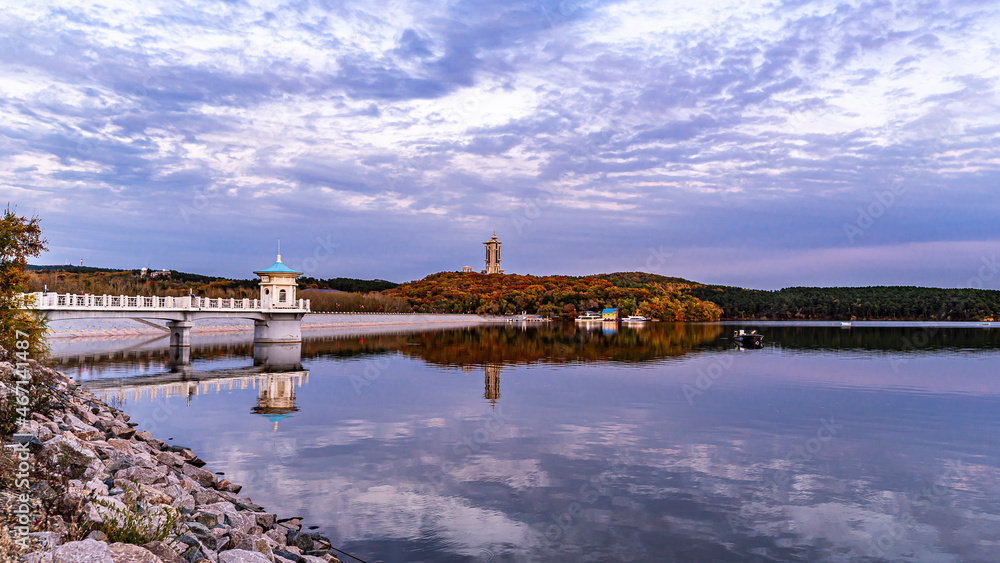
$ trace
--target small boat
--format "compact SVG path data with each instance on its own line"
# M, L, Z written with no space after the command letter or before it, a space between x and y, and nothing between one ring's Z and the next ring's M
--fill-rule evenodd
M632 315L624 318L622 322L631 323L637 323L646 322L650 320L644 316L638 315Z
M586 311L576 318L576 322L599 322L603 321L603 317L600 313L592 311Z
M848 328L852 326L851 323L852 322L841 322L839 323L841 327Z
M763 335L754 330L748 333L741 329L741 330L734 331L733 339L739 344L744 347L762 348Z

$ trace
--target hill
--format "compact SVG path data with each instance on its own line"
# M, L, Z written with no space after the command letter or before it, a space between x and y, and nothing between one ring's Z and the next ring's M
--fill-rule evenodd
M687 280L637 272L605 274L579 277L571 276L536 276L511 274L491 275L476 273L441 272L417 281L405 283L383 293L408 300L414 310L424 312L465 312L483 314L511 314L524 311L549 316L575 317L578 311L617 307L622 315L640 313L653 318L675 321L697 321L718 320L722 311L719 307L691 295L690 290L695 284Z

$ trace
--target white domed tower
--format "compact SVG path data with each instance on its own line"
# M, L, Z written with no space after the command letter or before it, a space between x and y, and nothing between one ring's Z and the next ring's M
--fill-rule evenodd
M294 270L283 264L279 252L275 263L266 269L254 272L260 279L260 298L263 310L298 309L296 294L297 286L296 278L304 273Z

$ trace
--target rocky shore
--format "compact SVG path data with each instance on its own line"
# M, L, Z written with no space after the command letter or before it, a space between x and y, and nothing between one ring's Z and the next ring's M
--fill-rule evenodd
M239 494L241 486L219 478L191 450L159 440L129 421L129 416L81 390L65 375L29 360L27 371L15 370L19 358L0 348L0 400L6 405L27 405L12 419L10 410L4 411L9 424L0 469L0 516L0 561L24 561L34 563L96 562L101 563L287 563L327 563L340 561L327 538L303 531L300 518L281 519ZM16 383L27 374L32 377L27 385Z

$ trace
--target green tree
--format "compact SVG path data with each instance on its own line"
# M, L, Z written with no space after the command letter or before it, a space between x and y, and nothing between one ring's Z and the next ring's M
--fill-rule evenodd
M9 204L0 220L0 345L10 351L27 352L29 358L40 359L47 351L45 340L46 320L26 307L31 305L30 297L21 295L28 281L27 268L27 258L38 256L45 249L46 240L42 238L39 217L19 217Z

